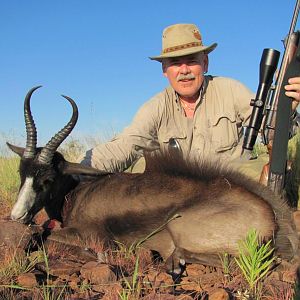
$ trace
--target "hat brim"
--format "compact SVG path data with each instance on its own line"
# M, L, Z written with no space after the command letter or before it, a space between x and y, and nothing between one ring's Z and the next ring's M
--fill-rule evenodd
M173 52L164 53L158 56L148 57L152 60L155 60L161 62L162 62L163 59L168 58L179 57L188 55L200 52L204 52L207 54L214 50L217 46L217 43L213 43L212 45L208 46L203 46L193 47L175 51Z

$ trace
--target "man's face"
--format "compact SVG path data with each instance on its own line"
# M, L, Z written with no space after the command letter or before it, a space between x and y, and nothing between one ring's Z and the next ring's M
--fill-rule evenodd
M176 92L180 95L183 100L196 100L199 95L199 91L204 79L203 73L207 71L208 63L208 57L203 53L194 54L180 57L172 58L168 58L164 59L163 64L163 72Z

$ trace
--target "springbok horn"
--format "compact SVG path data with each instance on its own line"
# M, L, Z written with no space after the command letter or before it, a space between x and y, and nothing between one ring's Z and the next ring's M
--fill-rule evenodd
M35 124L31 113L30 104L30 100L33 92L37 89L41 87L42 86L38 86L33 88L27 93L27 94L24 101L24 114L26 129L27 138L26 143L26 147L24 152L23 155L24 158L33 158L35 155L36 151L37 137L37 133Z
M61 95L70 102L72 106L73 111L72 116L70 120L65 127L60 130L55 136L53 136L43 149L41 151L38 157L38 161L43 164L51 164L52 159L55 152L59 146L67 137L71 132L75 126L77 122L78 116L78 109L76 104L74 100L67 96Z

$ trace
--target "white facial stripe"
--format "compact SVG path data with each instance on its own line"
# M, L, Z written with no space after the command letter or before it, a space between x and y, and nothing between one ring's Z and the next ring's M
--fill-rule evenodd
M34 203L36 195L35 191L33 189L33 178L31 177L27 177L21 189L20 190L17 201L14 206L11 213L11 217L13 220L20 219L21 219L26 216L29 210L32 206Z

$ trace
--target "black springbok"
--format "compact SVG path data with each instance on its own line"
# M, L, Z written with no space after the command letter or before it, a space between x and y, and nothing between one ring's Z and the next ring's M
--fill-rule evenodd
M30 108L30 97L37 87L30 90L25 98L24 109L27 137L26 149L8 144L11 149L21 157L20 166L21 185L18 198L11 212L11 219L25 223L30 223L37 212L44 207L50 218L62 220L64 228L51 234L50 239L70 244L92 237L106 241L116 240L129 245L143 238L160 228L156 234L145 241L144 245L150 249L158 251L168 263L178 263L179 259L213 265L220 264L219 255L225 253L236 255L238 251L238 242L244 238L250 229L256 229L263 241L273 239L277 255L287 259L293 259L298 250L298 238L292 219L292 211L283 201L277 198L266 188L236 172L209 162L188 162L178 161L172 163L172 158L166 156L147 162L151 167L142 174L130 174L126 173L106 174L95 169L68 162L56 151L58 147L67 137L75 126L78 116L76 104L71 98L64 96L73 106L73 114L68 124L49 141L44 148L36 148L37 134ZM74 175L89 175L88 179L80 182ZM180 216L172 219L176 214Z

